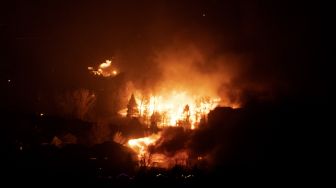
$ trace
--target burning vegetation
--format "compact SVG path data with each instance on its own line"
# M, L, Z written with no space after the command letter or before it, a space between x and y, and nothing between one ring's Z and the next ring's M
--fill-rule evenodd
M228 106L234 108L240 107L239 100L233 100L222 93L228 93L229 89L223 92L223 85L229 82L234 70L234 66L229 66L223 67L221 59L214 60L203 53L193 45L187 46L184 49L168 48L157 54L153 60L157 65L157 70L161 74L155 76L153 71L142 73L149 75L150 85L139 84L138 79L133 79L124 81L128 86L126 90L122 95L127 96L128 100L122 105L124 108L118 111L122 118L137 122L145 128L143 135L125 135L118 133L114 140L128 140L122 142L122 145L129 147L136 153L138 160L140 166L155 166L167 168L171 167L177 164L184 165L190 164L192 160L200 161L204 159L204 155L195 155L191 156L190 151L185 147L187 140L192 138L193 131L207 124L209 112L219 106ZM124 73L120 75L112 65L111 61L107 60L96 69L89 67L89 71L97 76L104 77L110 77L111 81L119 79ZM179 145L177 151L169 152L159 148L174 139L175 132L183 134L186 140L174 144ZM227 64L238 60L226 58ZM206 61L211 62L211 67L207 67ZM130 71L126 67L124 72Z
M112 65L112 61L110 60L106 60L106 61L100 64L97 69L96 69L92 67L88 67L88 70L95 75L100 76L106 77L115 76L119 73L118 72Z
M180 92L172 91L169 95L165 94L157 96L152 95L148 96L144 96L136 97L132 94L126 109L122 110L121 113L124 117L133 117L138 118L145 124L152 128L161 128L169 126L179 126L183 127L187 129L195 129L202 121L206 121L206 116L209 112L218 105L221 99L217 98L188 96L186 92Z

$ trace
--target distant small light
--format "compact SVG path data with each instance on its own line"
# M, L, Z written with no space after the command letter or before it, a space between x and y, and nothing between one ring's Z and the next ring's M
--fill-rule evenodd
M204 17L207 15L204 13L201 15Z
M114 70L113 73L115 76L117 73L117 71Z
M22 151L23 149L22 145L21 147L20 145L19 150Z
M88 67L88 70L93 70L93 67Z
M44 113L40 113L41 118L43 115L44 117Z
M12 80L8 79L8 83L12 82L10 81Z

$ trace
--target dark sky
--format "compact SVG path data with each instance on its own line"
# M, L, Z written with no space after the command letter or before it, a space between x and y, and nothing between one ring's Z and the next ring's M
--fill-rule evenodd
M223 1L219 0L197 1L182 1L160 0L153 1L133 0L98 1L44 1L40 0L32 1L28 0L17 1L1 1L0 7L1 73L1 89L6 108L28 105L42 93L65 88L77 88L86 87L91 78L87 71L87 66L95 66L107 59L113 59L125 72L129 71L132 77L142 77L146 70L150 70L148 74L155 74L155 64L151 59L159 51L175 44L190 43L205 51L209 57L229 53L248 56L248 61L237 65L246 71L236 76L234 82L241 85L252 83L263 83L272 90L297 95L308 92L310 96L318 97L327 84L324 80L330 76L324 74L325 64L322 60L321 42L320 5L316 3L284 1Z

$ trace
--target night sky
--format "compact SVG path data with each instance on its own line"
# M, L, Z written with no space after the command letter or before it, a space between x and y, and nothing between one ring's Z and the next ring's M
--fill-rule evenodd
M2 1L0 6L1 74L1 96L5 110L20 110L29 111L34 110L40 96L47 96L51 93L73 88L94 88L91 77L87 70L87 66L95 66L111 58L129 78L141 83L161 75L153 59L157 53L167 48L181 49L191 44L205 53L208 60L227 54L232 54L236 57L242 57L246 60L231 63L241 71L232 79L232 84L239 88L246 88L250 85L259 85L275 96L293 96L295 99L317 97L322 101L327 99L321 97L327 92L326 87L331 87L324 80L331 75L323 73L327 67L322 55L321 40L320 7L318 3L283 1L222 1L218 0L198 1L171 1L166 0L148 1L117 0L110 1ZM208 68L213 65L208 63Z

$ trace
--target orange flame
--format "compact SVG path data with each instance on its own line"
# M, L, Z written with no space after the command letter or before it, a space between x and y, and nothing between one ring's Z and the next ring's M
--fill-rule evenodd
M162 153L151 153L147 150L150 145L154 145L157 141L162 135L160 133L158 134L153 134L149 136L135 139L130 139L128 142L127 146L137 153L138 160L140 163L140 165L153 166L157 166L164 168L168 168L173 166L177 164L182 165L186 165L186 160L188 159L188 155L187 151L181 151L177 152L174 156L168 156Z
M97 69L95 69L92 67L88 67L88 70L92 72L94 75L106 77L115 76L119 73L118 72L115 68L112 67L112 61L110 60L106 60L106 61L100 64Z
M158 134L153 134L147 137L140 138L134 139L130 139L128 142L128 146L132 149L138 154L138 158L140 159L143 156L148 152L147 150L148 146L155 143L160 137L160 135Z
M136 96L135 96L138 107L139 113L139 117L144 123L149 124L154 121L155 121L158 127L161 128L167 126L184 126L185 128L192 129L196 128L199 123L204 119L209 112L217 106L218 106L221 100L219 97L201 97L194 95L190 95L184 91L173 91L169 93L165 93L161 95L151 95L148 97L143 96L138 92ZM127 109L120 111L120 115L126 116Z

